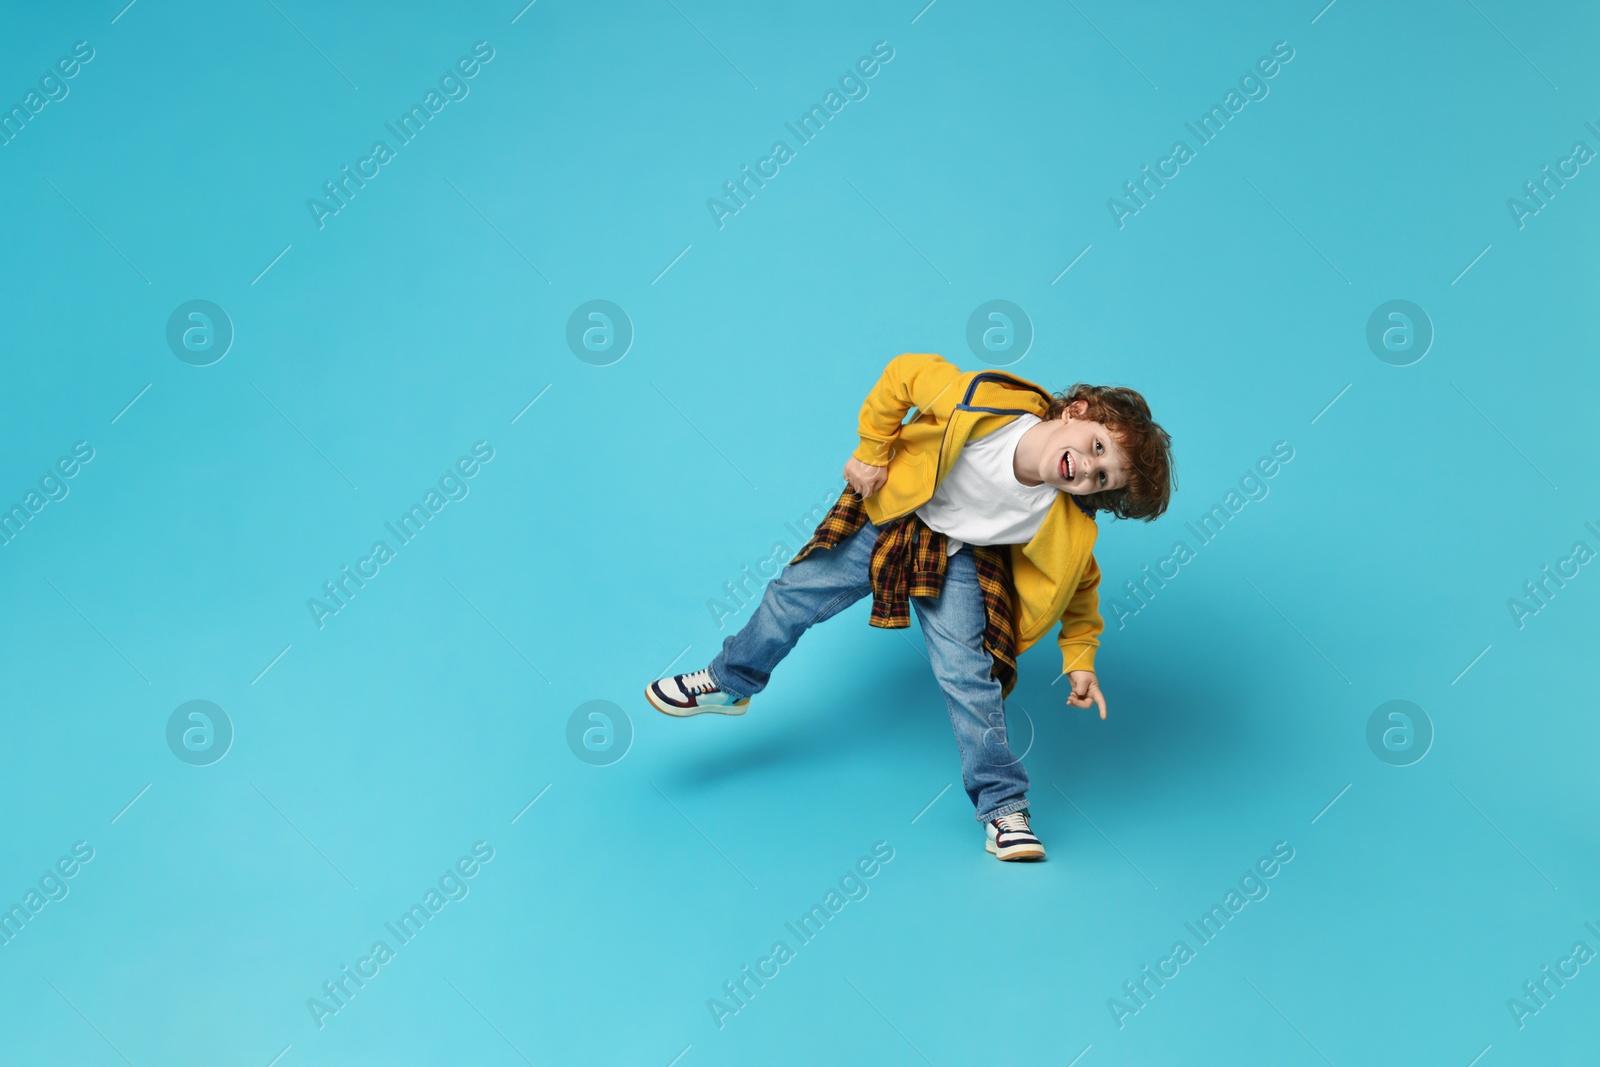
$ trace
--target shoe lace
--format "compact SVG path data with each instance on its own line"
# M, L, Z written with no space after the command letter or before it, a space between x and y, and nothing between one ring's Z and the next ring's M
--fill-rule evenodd
M716 690L717 686L711 680L708 669L704 669L681 676L680 684L686 694L691 695L698 695Z
M1000 816L995 822L999 830L1015 832L1029 832L1030 830L1026 814L1019 811Z

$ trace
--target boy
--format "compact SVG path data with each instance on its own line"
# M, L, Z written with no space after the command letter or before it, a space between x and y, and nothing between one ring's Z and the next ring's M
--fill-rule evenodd
M1042 860L1045 850L1029 826L1028 774L1007 746L1003 701L1016 681L1016 658L1059 621L1063 671L1072 683L1069 705L1107 711L1092 665L1103 623L1098 612L1095 511L1150 521L1166 511L1173 483L1170 441L1137 391L1080 385L1058 395L1003 371L963 372L936 354L903 354L890 362L860 410L858 446L842 471L848 485L807 544L763 593L762 602L707 668L653 682L645 692L653 707L672 716L713 712L739 716L804 631L871 593L873 626L908 627L907 600L919 615L933 669L944 693L961 756L963 784L986 831L986 850L1001 860Z

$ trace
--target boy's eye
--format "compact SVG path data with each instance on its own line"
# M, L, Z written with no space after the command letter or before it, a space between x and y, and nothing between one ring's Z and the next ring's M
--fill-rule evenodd
M1106 474L1102 472L1099 479L1100 483L1102 487L1106 486L1108 481Z
M1095 449L1098 454L1104 452L1104 447L1101 441L1097 440L1095 443Z

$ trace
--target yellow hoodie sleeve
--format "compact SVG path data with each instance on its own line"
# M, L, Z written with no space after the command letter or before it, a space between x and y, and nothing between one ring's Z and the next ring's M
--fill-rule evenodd
M953 387L963 372L937 354L903 354L890 361L860 409L858 432L860 441L853 453L854 458L873 466L887 466L904 419L912 407L925 411L942 395Z
M1092 555L1083 577L1062 616L1062 625L1058 641L1063 657L1063 673L1076 670L1094 671L1094 658L1104 624L1098 609L1098 585L1101 577L1097 562Z

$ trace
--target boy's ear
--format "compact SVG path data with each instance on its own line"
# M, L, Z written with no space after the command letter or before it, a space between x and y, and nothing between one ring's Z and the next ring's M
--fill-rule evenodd
M1060 416L1061 420L1065 422L1069 417L1076 419L1082 419L1086 413L1087 409L1087 403L1084 399L1079 399L1068 405L1064 408Z

